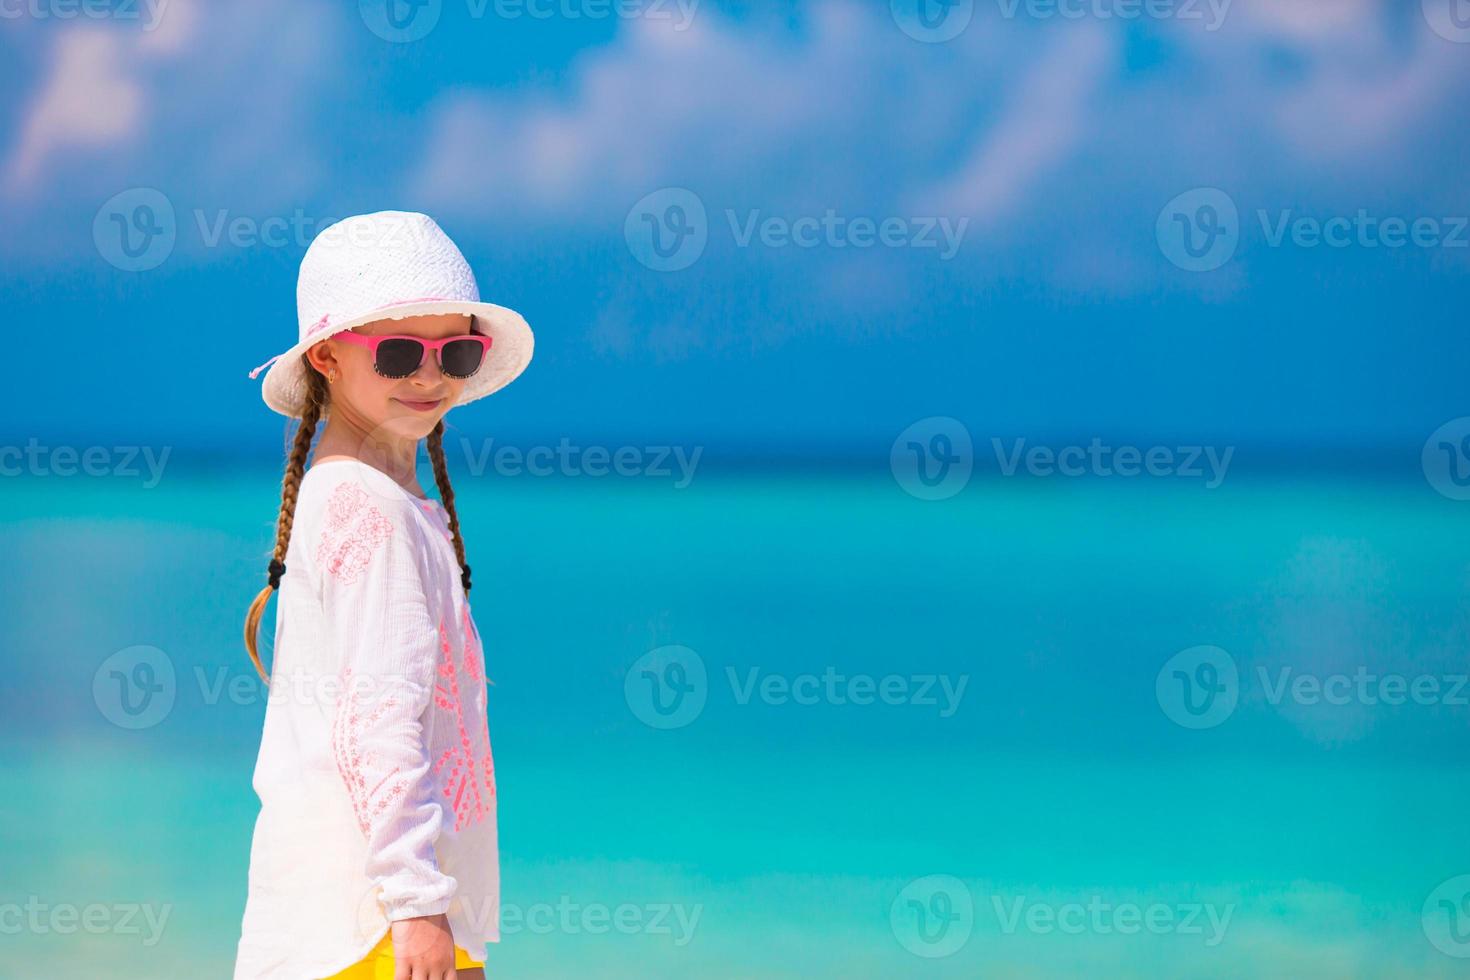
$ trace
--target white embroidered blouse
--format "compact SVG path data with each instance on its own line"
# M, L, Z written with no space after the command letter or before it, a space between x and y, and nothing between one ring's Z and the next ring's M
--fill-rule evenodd
M330 976L363 958L397 919L447 913L455 944L482 960L485 942L498 942L499 882L495 781L488 733L484 660L442 505L413 495L386 474L361 461L341 459L313 464L301 480L277 607L274 653L261 744L252 782L262 804L254 832L235 980L305 980Z

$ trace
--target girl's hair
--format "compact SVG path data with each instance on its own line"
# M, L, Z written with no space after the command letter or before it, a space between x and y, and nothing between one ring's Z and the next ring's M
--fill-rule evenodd
M269 598L279 585L278 568L283 570L291 534L300 483L306 468L306 462L318 423L330 400L328 385L323 375L314 368L303 353L307 392L305 404L287 461L282 486L282 500L277 522L276 538L268 584L253 601L246 615L244 634L246 650L263 680L269 685L269 677L258 654L257 643L259 625ZM455 552L462 571L462 583L467 593L470 587L470 568L467 563L454 501L454 495L443 453L444 422L442 418L426 438L427 446L442 504L447 513Z

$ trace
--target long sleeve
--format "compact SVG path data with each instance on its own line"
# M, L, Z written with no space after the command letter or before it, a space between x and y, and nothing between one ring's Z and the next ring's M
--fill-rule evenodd
M457 881L437 867L434 847L446 815L434 792L426 730L442 644L442 627L431 614L430 587L411 503L365 490L360 482L344 481L330 495L315 550L327 633L339 671L340 691L332 719L331 750L367 845L366 875L381 888L380 897L389 921L446 912L457 887Z

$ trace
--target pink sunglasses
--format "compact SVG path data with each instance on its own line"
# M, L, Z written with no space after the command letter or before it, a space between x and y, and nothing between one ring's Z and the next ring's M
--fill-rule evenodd
M448 376L461 380L473 376L480 368L492 344L492 337L481 334L458 335L435 340L407 335L363 335L347 330L333 336L373 351L375 372L386 378L401 379L414 374L422 363L427 351L435 350L441 372Z

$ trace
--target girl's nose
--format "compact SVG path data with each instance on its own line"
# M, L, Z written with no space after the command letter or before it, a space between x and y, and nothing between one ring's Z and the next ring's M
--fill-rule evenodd
M438 353L431 350L425 350L424 356L418 368L412 376L413 380L432 385L445 379L438 358Z

